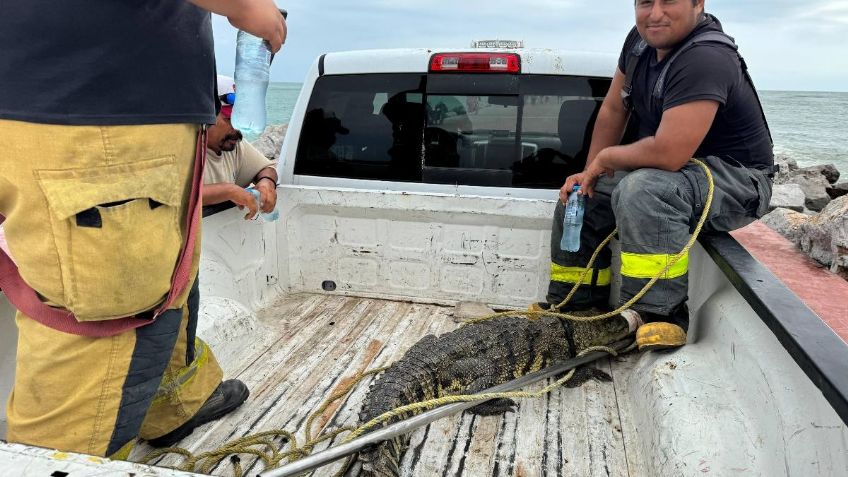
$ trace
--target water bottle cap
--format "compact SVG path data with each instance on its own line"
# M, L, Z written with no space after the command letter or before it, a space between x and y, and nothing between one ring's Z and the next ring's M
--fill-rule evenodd
M581 187L580 185L574 185L572 191L572 192L576 192L580 191Z

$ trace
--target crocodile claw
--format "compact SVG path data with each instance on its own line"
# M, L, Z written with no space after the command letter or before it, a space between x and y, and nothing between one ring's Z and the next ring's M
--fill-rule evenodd
M504 398L500 398L487 401L468 409L469 413L481 416L488 416L502 414L508 412L515 412L517 407L516 402L511 399Z

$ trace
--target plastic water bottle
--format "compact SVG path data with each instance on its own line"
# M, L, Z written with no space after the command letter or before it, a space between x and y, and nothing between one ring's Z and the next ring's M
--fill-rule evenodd
M279 217L279 212L276 208L268 213L262 212L261 209L260 195L259 191L253 188L245 188L254 198L257 205L258 210L257 217L265 222L271 222L276 221Z
M563 222L563 231L560 246L561 250L571 252L577 252L580 248L580 236L583 223L584 209L584 204L585 200L584 196L579 194L580 189L580 185L575 185L569 197L565 208Z
M258 134L264 131L266 123L266 104L265 100L270 74L270 65L272 54L266 42L262 39L240 30L237 35L236 61L235 68L236 100L233 108L232 123L235 128L245 132Z

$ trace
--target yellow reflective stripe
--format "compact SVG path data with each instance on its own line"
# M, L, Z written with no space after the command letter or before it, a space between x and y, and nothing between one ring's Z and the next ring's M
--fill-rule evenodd
M649 279L661 272L676 254L647 254L621 253L621 275L632 278ZM672 279L680 277L688 273L689 252L683 256L673 265L669 269L661 278L664 279Z
M585 269L584 267L567 267L559 265L555 263L551 263L551 280L554 281L572 284L576 283ZM611 280L611 268L599 269L596 286L606 286L610 284ZM593 271L589 271L583 280L583 284L591 285L592 281Z
M195 338L195 350L196 356L194 361L186 367L182 368L174 375L164 375L152 403L160 403L181 388L185 387L190 380L195 376L200 368L207 364L211 352L207 344L198 338Z

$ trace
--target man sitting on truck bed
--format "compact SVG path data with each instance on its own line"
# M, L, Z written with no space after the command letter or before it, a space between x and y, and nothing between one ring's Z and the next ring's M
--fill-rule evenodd
M614 77L597 118L585 170L566 179L553 220L551 281L546 303L530 306L536 311L560 304L575 283L598 245L617 225L621 251L621 304L632 298L683 249L703 211L708 189L706 173L689 160L693 157L703 158L714 176L715 192L705 230L729 231L746 225L766 213L771 195L773 164L772 142L765 117L743 60L715 17L704 12L705 0L636 0L635 9L636 25L625 41ZM684 346L689 323L687 300L688 255L683 257L633 306L646 323L637 332L637 343L642 350ZM567 309L608 305L610 289L610 250L604 250ZM565 202L574 185L581 185L581 194L588 195L578 253L570 253L560 250ZM629 118L637 122L637 141L619 146Z
M236 96L233 79L223 75L218 75L217 80L218 95L222 105L215 124L208 128L207 159L205 166L202 200L204 206L230 201L240 207L249 209L244 219L252 219L259 210L253 196L244 189L252 184L259 193L262 212L269 213L274 209L277 197L276 191L277 175L275 166L277 162L269 160L260 152L250 144L242 140L242 133L231 125L231 115Z

